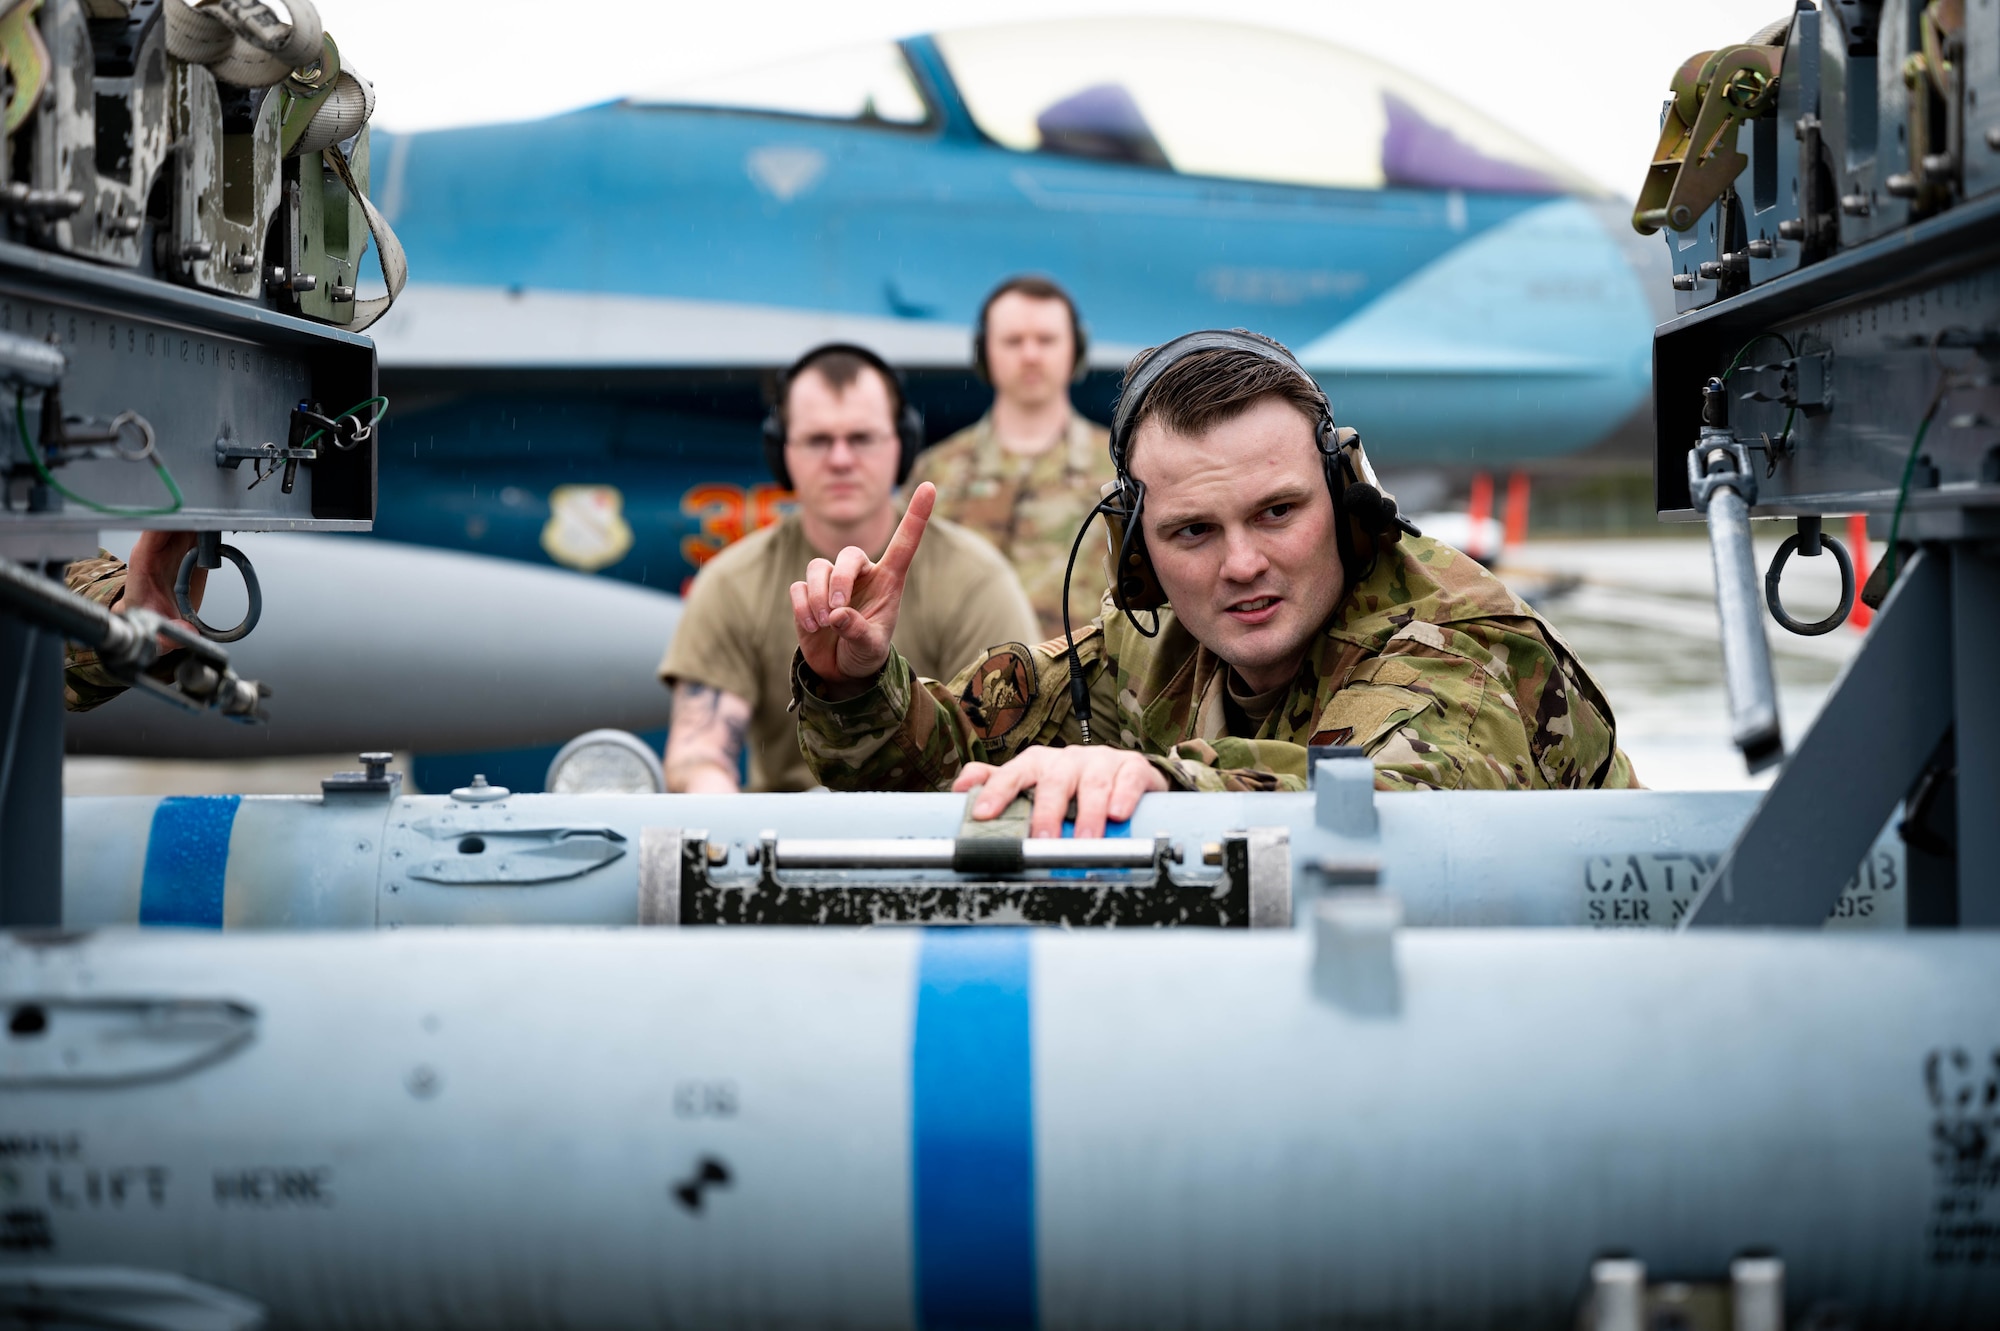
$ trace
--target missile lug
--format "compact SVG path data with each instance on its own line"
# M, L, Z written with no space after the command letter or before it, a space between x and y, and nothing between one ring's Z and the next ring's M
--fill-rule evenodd
M1318 997L1361 1018L1394 1018L1401 1010L1400 979L1396 956L1396 939L1402 923L1402 905L1397 898L1374 890L1341 890L1327 894L1314 910L1313 988Z
M453 799L462 803L478 805L503 800L511 793L508 788L490 784L483 774L476 774L471 784L467 786L455 788L450 794Z

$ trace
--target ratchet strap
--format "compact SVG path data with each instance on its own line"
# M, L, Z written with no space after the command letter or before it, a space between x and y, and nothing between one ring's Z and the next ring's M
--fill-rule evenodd
M375 247L387 292L385 296L356 301L354 317L349 327L356 332L365 330L389 310L407 282L408 266L404 250L390 225L357 183L346 157L337 145L331 145L322 151L324 160L340 179L364 212Z

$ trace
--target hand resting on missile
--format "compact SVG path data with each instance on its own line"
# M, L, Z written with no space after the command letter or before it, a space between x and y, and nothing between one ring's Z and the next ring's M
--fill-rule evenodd
M1001 766L970 762L960 772L952 788L958 793L985 786L971 812L975 819L986 820L1000 815L1016 796L1032 788L1034 795L1028 830L1031 838L1057 838L1074 799L1074 836L1086 839L1104 837L1107 821L1127 821L1135 814L1142 793L1169 789L1166 779L1151 762L1138 752L1099 745L1057 747L1033 746Z

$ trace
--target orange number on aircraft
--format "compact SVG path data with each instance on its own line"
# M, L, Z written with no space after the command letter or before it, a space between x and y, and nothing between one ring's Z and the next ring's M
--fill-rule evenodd
M755 485L751 488L752 530L759 530L774 525L796 508L796 498L791 491L773 483L766 482Z
M796 505L791 491L769 482L751 486L747 496L743 487L718 482L694 486L685 492L680 504L681 512L698 520L699 531L682 539L681 552L691 568L697 570L725 548L750 532L776 524ZM682 591L685 595L691 577L683 582Z
M698 569L722 550L745 534L745 493L741 486L715 483L694 486L684 493L680 506L683 513L698 520L699 532L684 538L681 544L682 554L691 567Z

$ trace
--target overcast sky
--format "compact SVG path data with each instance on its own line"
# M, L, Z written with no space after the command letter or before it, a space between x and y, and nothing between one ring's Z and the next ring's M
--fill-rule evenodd
M378 90L377 124L392 130L533 118L662 85L691 73L740 67L817 48L978 23L1079 14L1185 14L1252 22L1311 33L1395 63L1454 93L1627 197L1635 193L1656 135L1659 107L1673 69L1695 51L1741 40L1790 8L1784 0L1441 0L1395 4L1380 0L1031 0L1013 4L990 0L753 0L700 4L660 0L483 0L318 0L327 27Z

